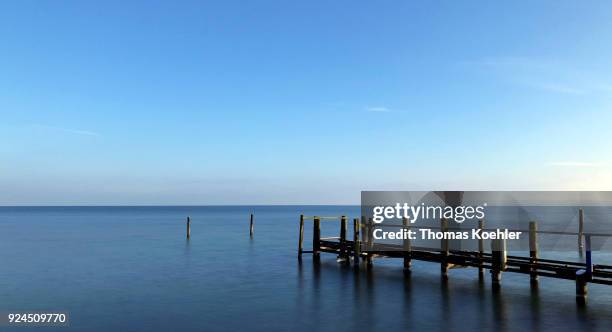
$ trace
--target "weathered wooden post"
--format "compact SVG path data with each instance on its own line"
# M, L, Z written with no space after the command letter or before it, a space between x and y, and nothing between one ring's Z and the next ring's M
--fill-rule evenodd
M354 230L353 239L353 246L354 246L353 250L354 260L353 262L356 269L360 269L359 268L360 261L359 263L360 255L360 239L359 241L360 225L359 220L358 218L354 218L353 223L353 232Z
M448 268L449 244L448 240L445 235L441 240L441 275L443 279L448 279ZM441 231L445 234L448 230L448 221L445 219L441 219Z
M504 271L506 267L507 256L506 245L506 239L495 239L491 241L492 257L492 271L491 269L492 286L493 290L499 290L501 286L501 277L502 271Z
M365 216L361 216L360 227L362 231L361 234L361 240L364 245L368 244L366 243L367 237L366 239L367 231L367 223L366 218Z
M299 233L298 252L298 260L300 260L301 262L302 256L303 247L304 229L304 215L302 214L301 213L300 218Z
M252 212L250 215L250 236L252 239L254 232L254 215Z
M190 237L190 227L191 221L189 216L187 217L186 226L186 237L189 241Z
M374 232L373 226L372 217L368 218L367 229L368 236L367 237L367 247L366 266L367 268L371 268L373 264L373 252L372 254L374 244L373 239L373 230Z
M341 216L340 235L340 251L338 257L339 259L344 260L345 264L348 263L349 258L348 255L346 238L347 234L347 220L346 216Z
M318 263L320 260L320 241L321 237L320 222L320 218L316 216L314 217L313 228L313 260Z
M484 261L483 263L484 255L484 240L481 236L478 241L478 252L479 252L478 256L479 260L478 267L478 272L479 280L484 280ZM478 228L482 231L484 228L484 220L479 220L478 224Z
M579 211L579 221L578 240L578 250L580 254L582 254L584 247L583 241L584 235L584 212L582 208L580 208Z
M538 257L537 231L537 223L532 220L529 224L529 239L530 261L530 282L532 286L536 286L538 283L538 277L536 265L537 265Z
M588 291L587 282L591 280L593 271L592 257L591 246L591 238L590 234L585 236L586 269L576 271L576 299L579 304L585 304L586 302Z
M404 261L404 273L408 273L410 272L411 264L411 244L409 236L408 238L409 233L405 231L410 231L409 226L410 224L408 219L406 218L402 218L403 224L403 230L404 230L403 234L406 236L403 241Z

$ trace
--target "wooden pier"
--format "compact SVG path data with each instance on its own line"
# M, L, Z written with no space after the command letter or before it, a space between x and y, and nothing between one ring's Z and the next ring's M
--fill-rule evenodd
M446 281L450 267L472 267L477 268L479 280L484 278L484 270L490 270L493 291L500 291L502 273L511 272L529 275L531 287L537 287L540 276L574 281L576 286L576 298L579 303L585 303L588 283L612 285L612 265L592 264L591 237L612 235L608 234L591 234L583 232L583 214L580 210L579 229L578 233L538 231L536 222L530 222L529 230L517 230L529 234L529 256L515 256L507 254L506 240L491 240L491 251L485 251L484 240L479 240L477 251L462 251L449 250L448 239L442 240L440 249L423 248L412 246L410 240L401 240L403 244L376 244L373 240L373 225L365 222L365 217L353 219L353 237L349 239L347 233L347 216L338 217L300 216L298 259L302 261L302 253L312 253L314 263L319 263L321 253L331 253L337 255L338 261L348 265L352 263L357 271L363 263L368 269L373 267L373 258L403 258L404 273L410 273L412 260L417 260L440 264L441 276ZM570 235L578 237L578 250L585 253L585 262L574 262L540 258L538 252L538 234ZM339 237L321 237L321 221L340 221ZM303 250L305 220L313 220L313 229L312 250ZM448 223L442 219L440 227L423 227L411 226L405 219L402 225L384 225L416 229L423 228L444 230L448 229ZM484 221L480 221L478 227L485 232Z

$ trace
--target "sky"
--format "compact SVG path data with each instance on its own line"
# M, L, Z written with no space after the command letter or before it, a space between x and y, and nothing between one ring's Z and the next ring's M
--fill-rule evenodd
M358 204L361 190L612 190L612 1L285 1L0 1L0 205L150 205L285 204Z

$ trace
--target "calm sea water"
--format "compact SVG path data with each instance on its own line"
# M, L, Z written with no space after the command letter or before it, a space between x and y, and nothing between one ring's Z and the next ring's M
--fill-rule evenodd
M300 265L296 258L299 214L316 215L359 215L357 206L259 206L255 207L0 207L0 311L41 310L70 312L70 328L36 328L31 330L130 331L265 331L434 330L476 330L480 328L506 330L595 330L608 331L612 329L612 286L589 285L589 304L583 308L576 306L574 282L541 278L539 291L531 291L527 276L504 273L501 294L492 294L488 277L484 284L479 283L475 269L452 269L448 283L440 282L439 265L415 261L411 277L404 277L400 260L375 260L373 271L355 272L338 264L333 255L323 254L320 267L314 266L308 254ZM338 231L336 223L324 223L323 235L337 236ZM185 218L192 216L192 240L185 241ZM248 234L249 214L255 212L255 236L251 240ZM310 245L311 233L307 223L306 244Z

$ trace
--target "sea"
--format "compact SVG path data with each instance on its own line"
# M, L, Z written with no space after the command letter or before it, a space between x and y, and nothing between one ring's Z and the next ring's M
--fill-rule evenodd
M448 281L441 281L439 264L414 261L410 275L403 274L402 261L397 259L376 259L371 270L356 270L339 263L333 254L322 254L321 264L314 264L310 254L305 254L301 262L297 258L299 214L309 215L358 217L360 206L209 206L99 207L0 207L0 314L40 311L68 313L68 326L26 327L0 326L1 331L358 331L532 331L612 331L612 286L589 284L588 303L584 306L576 304L574 282L541 277L539 288L530 288L528 275L503 273L501 291L493 293L488 273L483 283L478 280L477 271L472 268L450 269ZM323 221L322 236L338 236L339 223ZM306 221L305 250L311 247L312 221ZM612 265L607 256L595 254L596 263ZM191 239L186 239L186 217L191 217ZM250 213L254 213L254 236L249 236Z

